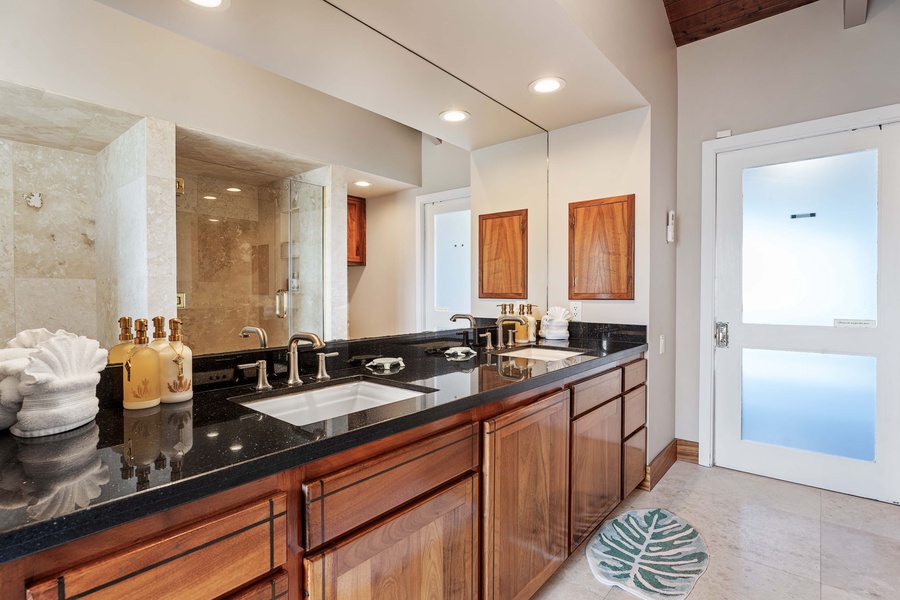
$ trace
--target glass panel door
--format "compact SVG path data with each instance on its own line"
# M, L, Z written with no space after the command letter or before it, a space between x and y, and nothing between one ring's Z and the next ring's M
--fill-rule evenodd
M467 197L426 204L424 212L425 223L424 324L426 330L436 330L460 327L466 325L453 323L448 318L455 313L469 313L471 308L471 224L470 201Z
M900 320L888 309L897 299L898 269L887 268L900 253L900 244L878 232L900 228L898 177L882 166L899 160L897 129L871 129L722 153L717 159L716 321L727 324L730 344L715 351L714 464L777 478L883 500L900 500L900 486L890 470L900 468L897 436L892 433L900 420L896 395L900 357L892 342L900 331Z

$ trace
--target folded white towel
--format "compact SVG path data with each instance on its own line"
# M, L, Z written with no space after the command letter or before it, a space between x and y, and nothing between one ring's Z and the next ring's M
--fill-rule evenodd
M17 422L9 428L13 434L20 437L33 437L49 435L73 429L91 421L99 410L99 402L96 396L96 386L100 378L99 372L106 366L107 351L99 347L98 341L60 331L38 343L38 349L28 357L29 364L20 372L18 391L23 397L22 406L17 415Z
M61 335L75 337L77 336L61 329L54 333L44 328L35 329L25 330L19 333L7 343L7 348L37 348L39 344L56 336Z

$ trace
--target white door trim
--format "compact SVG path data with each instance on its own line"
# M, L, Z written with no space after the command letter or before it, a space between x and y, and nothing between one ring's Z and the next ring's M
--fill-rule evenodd
M416 331L424 331L425 321L424 311L425 299L425 250L424 246L425 240L425 217L424 204L471 197L470 187L466 187L445 191L416 196L416 228L415 232L416 254Z
M717 181L716 164L717 154L788 141L825 135L900 121L900 103L889 106L820 119L703 142L702 147L700 303L699 412L699 465L710 466L715 465L713 453L714 415L714 333L715 313L716 189Z

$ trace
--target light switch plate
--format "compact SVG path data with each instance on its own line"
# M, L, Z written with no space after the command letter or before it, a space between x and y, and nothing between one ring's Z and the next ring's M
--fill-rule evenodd
M665 350L665 336L666 335L662 334L659 337L659 354L664 354Z
M569 310L572 316L572 321L582 321L582 302L570 302L570 306Z

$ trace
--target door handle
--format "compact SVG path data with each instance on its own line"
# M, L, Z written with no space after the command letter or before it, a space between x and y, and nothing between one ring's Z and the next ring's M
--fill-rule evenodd
M728 330L729 324L726 322L716 322L715 328L716 348L729 348L729 335Z
M285 289L280 289L276 291L275 298L275 317L282 319L286 318L286 297L287 295Z

